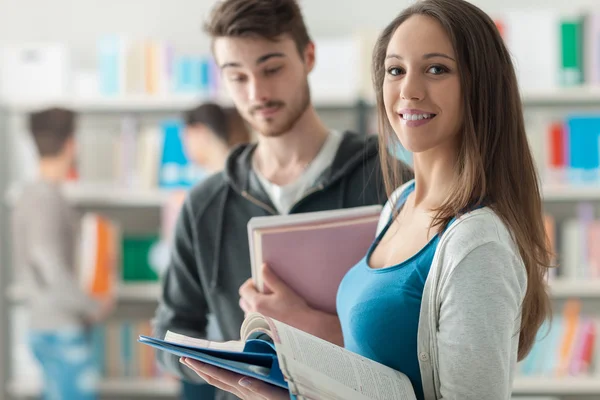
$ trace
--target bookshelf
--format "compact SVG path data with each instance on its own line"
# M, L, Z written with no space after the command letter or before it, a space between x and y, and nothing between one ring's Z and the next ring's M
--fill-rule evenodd
M232 105L229 100L221 96L213 97L208 95L165 95L98 97L88 97L84 98L69 96L42 101L16 101L3 103L0 109L6 117L5 129L1 130L0 153L7 151L8 135L23 133L24 119L27 112L51 105L66 106L79 112L83 127L81 134L103 135L106 126L128 115L152 123L161 119L180 115L181 111L204 101L217 101L224 105ZM160 222L159 218L161 208L169 198L171 191L158 188L127 187L117 183L104 183L79 181L65 185L65 194L75 207L88 211L101 210L130 223L143 226L144 231ZM157 378L143 378L104 379L99 388L103 398L176 398L179 388L178 382ZM344 123L332 124L357 129L367 123L367 114L371 111L367 102L340 96L324 96L314 100L315 106L328 116L336 118L340 112L345 113ZM8 332L0 344L0 400L11 398L32 397L38 395L40 386L27 380L10 380L12 333ZM161 294L160 283L123 284L118 289L119 311L123 306L123 312L138 315L154 308ZM25 294L21 287L10 285L9 259L3 250L0 254L3 261L0 270L0 314L4 326L8 326L10 310L23 302ZM8 210L14 198L14 187L10 187L9 167L10 157L1 157L0 162L0 173L5 173L6 177L0 176L0 195L2 207ZM1 246L8 242L9 226L3 223L0 227ZM95 125L88 132L90 121ZM143 224L136 224L135 220L143 220ZM158 232L160 225L154 227Z
M51 103L73 107L84 115L92 115L96 118L114 118L124 114L141 114L151 116L177 113L201 101L208 100L207 96L157 95L151 96L125 96L110 98L63 98ZM133 189L111 184L74 183L66 186L66 195L78 207L89 209L116 209L131 213L139 209L159 209L170 195L168 191L157 189ZM514 395L600 395L600 379L583 378L548 379L544 378L516 378ZM173 399L178 393L178 382L161 379L127 379L120 380L108 379L101 382L101 392L104 397L121 398L153 396ZM577 88L560 90L528 92L523 93L524 107L563 107L600 105L600 89ZM23 300L23 289L8 285L8 276L6 272L9 260L5 247L8 242L7 219L8 202L0 204L0 292L6 294L0 297L0 323L7 327L8 321L7 312L11 306ZM544 201L567 207L579 201L600 201L600 185L594 186L551 185L542 187ZM10 367L10 337L0 336L0 384L6 391L0 391L0 400L5 400L4 396L31 397L39 393L39 387L22 381L8 382L8 371ZM595 300L600 300L600 282L555 281L551 285L552 299L559 300L572 297ZM333 96L315 99L316 107L325 110L355 110L358 127L366 121L365 115L372 112L374 105L372 99L352 99ZM6 136L11 133L6 120L50 103L31 101L27 102L14 102L0 106L0 163L7 159ZM160 285L156 283L122 285L119 289L118 299L123 302L142 303L146 306L157 301L160 295ZM0 167L0 192L7 194L8 186L7 168ZM228 102L222 97L216 101Z

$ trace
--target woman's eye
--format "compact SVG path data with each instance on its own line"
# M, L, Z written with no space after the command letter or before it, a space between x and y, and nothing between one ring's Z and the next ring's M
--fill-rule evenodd
M429 72L435 75L439 75L444 73L448 71L447 70L445 67L439 66L433 66L429 68L428 72Z
M402 74L402 70L400 68L394 67L390 67L392 68L388 68L387 73L393 76L397 76L401 74Z

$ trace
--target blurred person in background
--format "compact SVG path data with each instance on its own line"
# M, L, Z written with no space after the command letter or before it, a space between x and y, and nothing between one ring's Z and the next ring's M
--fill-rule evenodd
M13 209L12 220L13 256L19 279L19 283L25 290L29 321L29 342L33 354L39 362L44 379L43 398L47 399L92 400L97 398L98 366L93 356L89 327L106 319L115 306L113 294L99 300L88 295L77 281L76 250L78 238L78 217L61 192L61 187L68 177L76 158L75 132L76 128L76 114L68 109L52 108L33 113L29 117L29 129L39 155L39 173L36 179L23 185Z
M214 103L204 103L186 112L184 116L186 126L184 139L186 152L191 160L210 174L221 171L225 166L225 162L231 149L239 144L249 143L251 138L250 132L237 110L230 108L224 108Z
M251 141L251 132L235 108L226 108L212 102L208 102L199 105L185 112L183 116L185 127L183 139L186 154L189 160L201 168L208 175L216 173L223 169L228 155L232 148ZM168 255L169 247L175 226L175 221L187 194L185 191L178 191L173 193L164 211L162 253L162 264L165 268L168 261ZM186 400L208 400L215 398L215 387L204 383L198 384L182 381L182 392L181 399ZM210 326L209 335L219 335Z

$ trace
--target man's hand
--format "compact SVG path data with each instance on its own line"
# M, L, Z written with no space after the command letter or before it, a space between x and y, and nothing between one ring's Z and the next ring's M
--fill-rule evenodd
M259 292L251 278L240 287L240 306L245 313L257 312L297 328L338 345L342 346L343 342L339 320L337 316L313 309L296 293L277 277L271 269L264 265L262 270L265 289L265 293Z

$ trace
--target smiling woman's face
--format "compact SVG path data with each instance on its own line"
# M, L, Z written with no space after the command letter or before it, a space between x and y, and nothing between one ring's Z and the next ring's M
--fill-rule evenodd
M395 31L388 45L385 62L385 77L383 83L383 98L387 117L399 140L406 149L414 153L421 153L435 148L446 147L455 150L463 118L461 92L457 61L450 39L440 24L433 18L416 14L403 22Z

